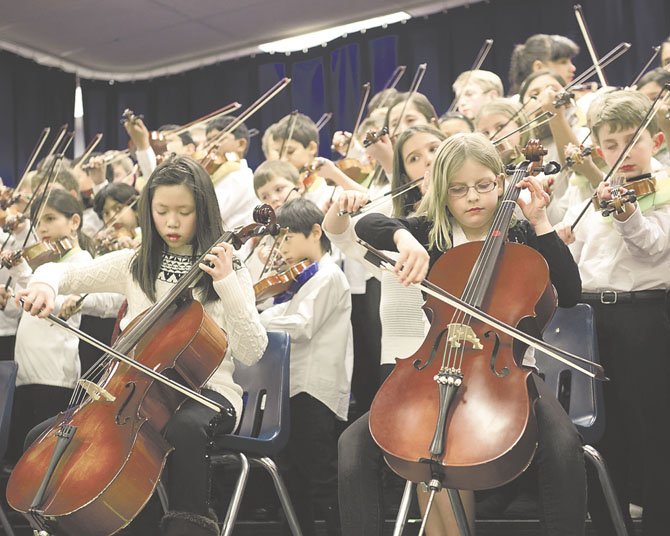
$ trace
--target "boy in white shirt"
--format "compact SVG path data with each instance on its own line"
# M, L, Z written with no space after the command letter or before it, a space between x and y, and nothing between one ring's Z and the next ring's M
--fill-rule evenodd
M337 447L336 420L347 420L352 368L351 335L351 295L345 276L329 255L330 243L322 230L323 213L311 202L301 198L286 203L278 213L278 224L290 230L279 251L290 266L306 258L310 264L286 293L275 298L275 305L261 313L261 323L269 330L280 330L288 332L291 338L290 394L291 428L290 438L280 458L288 473L289 490L304 535L314 535L315 507L325 517L329 535L339 534L339 517L337 505Z
M656 175L656 194L625 205L622 213L605 218L591 207L576 229L571 249L578 264L583 286L582 299L595 310L600 357L610 381L604 384L607 421L604 437L596 446L607 460L630 532L634 533L628 514L632 453L639 453L635 469L641 469L643 520L643 536L667 535L666 502L670 485L670 430L667 419L667 410L670 406L670 321L666 304L667 290L670 286L670 209L667 178ZM615 164L650 108L652 102L640 92L617 90L603 95L593 102L588 113L589 123L598 152L610 168ZM629 181L652 170L652 158L664 141L653 119L623 162L617 177ZM600 536L615 534L599 485L589 486L589 509ZM611 200L613 189L624 187L601 182L596 191L599 202Z
M217 151L218 155L224 162L215 172L211 174L225 229L233 229L251 223L253 210L259 203L254 191L253 180L253 172L249 167L245 158L249 145L249 132L245 124L241 123L230 132L224 135L219 142ZM236 118L231 116L227 116L216 119L208 124L206 131L208 143L221 133L229 128Z

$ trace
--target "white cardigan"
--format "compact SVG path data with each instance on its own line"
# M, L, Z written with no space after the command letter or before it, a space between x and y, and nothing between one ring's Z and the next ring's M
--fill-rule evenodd
M205 305L205 310L228 335L228 349L223 361L204 386L225 396L235 408L238 420L242 412L242 388L234 382L232 376L234 369L233 357L248 365L255 363L262 356L267 344L267 336L254 305L255 301L252 284L247 269L242 267L220 281L214 282L214 287L220 299ZM58 294L94 292L117 292L125 295L128 302L128 310L121 324L122 330L138 315L153 305L132 276L130 270L130 263L135 253L131 250L122 250L105 255L88 262L75 265L45 264L36 270L31 283L47 283ZM168 282L157 280L156 293L158 300L174 286ZM202 302L199 289L194 297Z

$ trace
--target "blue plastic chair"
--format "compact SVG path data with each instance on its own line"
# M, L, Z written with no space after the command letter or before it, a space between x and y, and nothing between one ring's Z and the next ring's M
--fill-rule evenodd
M290 528L294 536L301 536L301 531L285 485L273 459L287 443L290 429L289 406L289 377L290 343L289 336L283 332L268 332L268 348L257 364L248 367L237 362L234 375L235 381L244 389L245 403L238 430L235 434L224 436L216 440L216 450L211 456L212 466L235 464L240 465L240 473L223 524L221 536L230 536L233 530L247 482L250 465L263 467L271 476Z
M17 363L13 361L0 361L0 460L4 458L7 449L15 386L18 367ZM15 536L4 510L0 504L0 524L2 525L4 532L7 536Z
M537 366L545 381L552 389L584 439L584 456L596 469L616 532L617 536L627 536L627 531L621 510L604 459L590 444L597 443L603 434L605 426L604 400L601 383L568 367L560 362L540 352L536 352ZM550 344L595 362L599 362L597 336L592 308L586 304L579 304L571 308L557 308L554 316L543 332L543 339Z

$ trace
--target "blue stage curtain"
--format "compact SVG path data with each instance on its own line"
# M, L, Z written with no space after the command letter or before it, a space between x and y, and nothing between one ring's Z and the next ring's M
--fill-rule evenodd
M446 110L453 97L451 85L456 76L471 65L484 40L493 37L495 45L483 68L500 74L506 87L510 56L513 46L535 33L563 34L575 40L583 49L576 61L578 72L591 64L574 16L572 3L552 0L488 0L426 17L341 38L325 46L289 55L260 55L222 63L173 76L133 83L114 83L81 80L84 96L86 136L90 139L97 131L105 134L100 150L124 148L128 139L119 122L121 112L127 107L142 115L150 129L168 123L184 123L233 101L238 101L246 107L284 75L294 78L290 86L249 121L247 126L262 130L296 108L316 120L326 111L334 112L334 118L321 133L321 154L328 155L331 135L335 130L352 128L362 83L371 80L374 92L380 90L398 63L407 65L407 72L397 88L406 91L418 64L428 62L428 69L420 90L429 97L440 114ZM0 53L0 174L8 184L19 174L41 129L48 125L54 127L72 119L74 76L43 67L5 52ZM665 0L581 0L597 51L603 55L621 41L633 43L632 50L605 70L611 84L625 86L634 78L651 54L651 47L663 41L670 32L670 3ZM248 157L252 168L262 161L259 136L252 141Z

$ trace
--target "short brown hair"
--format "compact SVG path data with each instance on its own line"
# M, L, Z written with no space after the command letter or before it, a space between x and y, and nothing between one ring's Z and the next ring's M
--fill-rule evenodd
M649 98L640 92L627 90L616 90L604 94L597 98L591 103L587 115L588 124L597 143L600 143L599 132L603 125L608 125L613 132L628 128L634 128L641 124L649 111L652 104ZM658 131L658 125L654 117L646 128L653 137Z
M279 160L275 160L271 161L266 161L259 166L254 173L254 190L256 191L272 180L277 177L282 177L297 185L299 181L299 175L297 169L292 165L285 161Z

